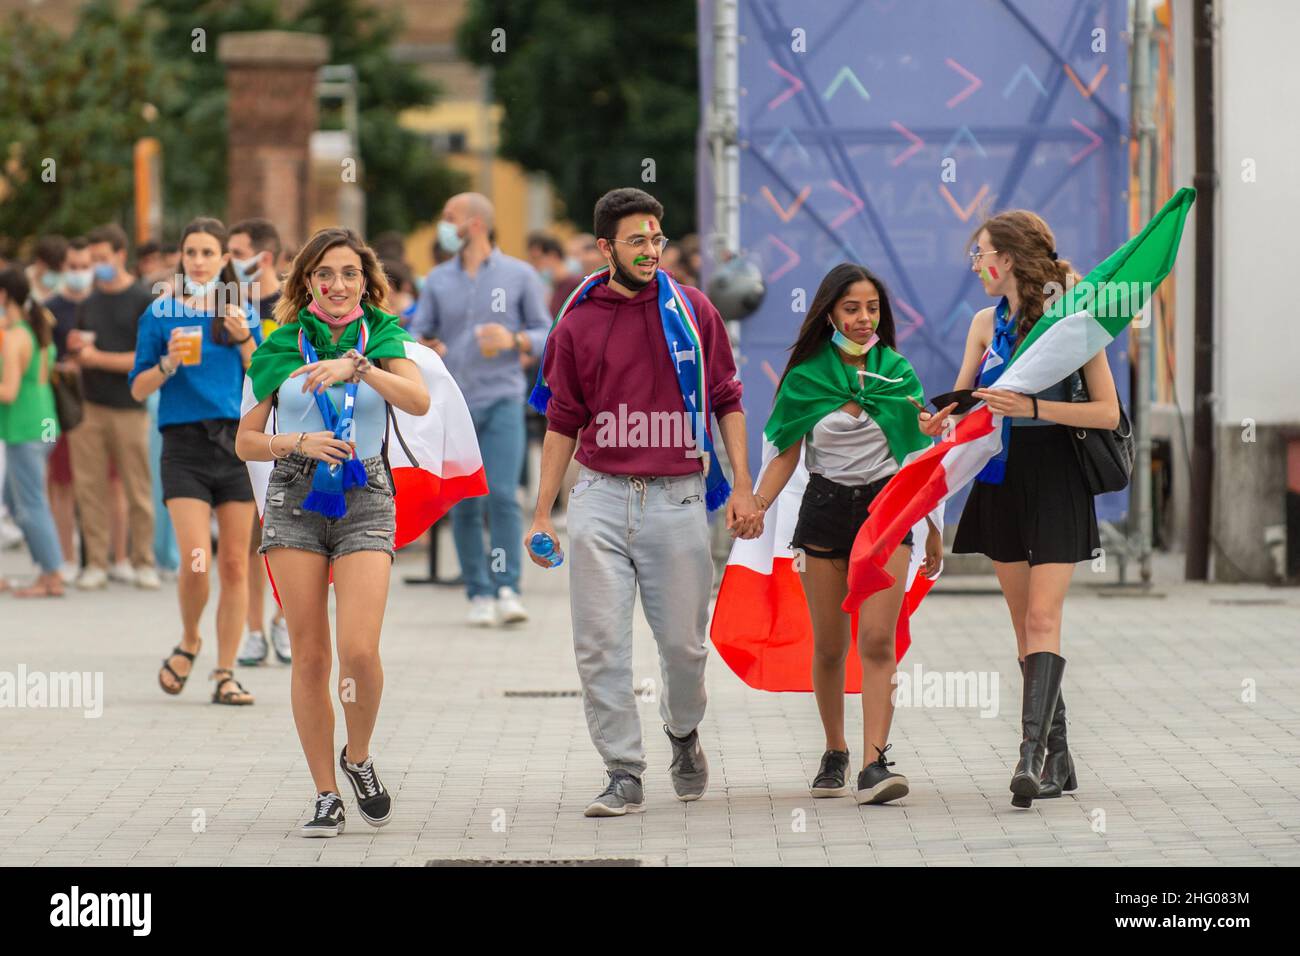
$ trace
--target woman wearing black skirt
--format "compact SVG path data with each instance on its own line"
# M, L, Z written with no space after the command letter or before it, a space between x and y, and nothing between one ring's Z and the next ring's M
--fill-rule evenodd
M1020 757L1010 784L1013 806L1028 808L1033 799L1057 797L1078 787L1066 737L1066 709L1059 690L1066 660L1060 654L1063 605L1076 563L1093 558L1100 546L1094 503L1073 448L1069 427L1112 429L1118 425L1120 411L1115 385L1103 350L1079 369L1091 400L1072 404L1070 377L1032 397L996 388L996 378L1052 298L1075 280L1069 263L1057 257L1054 235L1039 215L1014 209L987 220L973 235L972 267L998 305L978 312L972 321L955 389L975 389L974 396L1003 418L1003 451L977 476L961 517L952 549L954 553L983 553L993 561L1017 638L1019 662L1024 676ZM931 436L941 435L954 405L934 414L920 412L921 429Z

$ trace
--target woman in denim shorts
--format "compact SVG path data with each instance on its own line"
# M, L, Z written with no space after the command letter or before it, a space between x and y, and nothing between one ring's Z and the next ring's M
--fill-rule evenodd
M374 827L389 821L393 801L376 774L370 744L384 684L378 646L388 592L396 526L392 478L382 453L389 404L416 417L427 413L431 398L415 363L404 356L408 336L387 307L388 285L375 253L351 230L332 228L318 232L295 258L276 309L277 328L254 355L248 372L256 404L241 419L236 450L245 461L275 461L266 491L261 545L285 613L292 653L292 706L300 739L317 793L303 836L333 837L344 829L344 813L334 771L341 769L353 788L361 816ZM334 761L334 711L329 695L331 659L328 595L331 573L336 597L340 695L347 727L347 744ZM274 406L276 429L265 433Z

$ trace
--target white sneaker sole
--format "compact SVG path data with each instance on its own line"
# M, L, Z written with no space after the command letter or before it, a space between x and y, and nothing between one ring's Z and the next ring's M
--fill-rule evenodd
M621 816L631 813L641 813L644 808L643 804L628 804L620 808L610 807L597 802L588 806L584 812L585 817L612 817Z
M338 836L345 831L346 820L341 820L337 826L329 827L310 827L304 826L300 828L300 835L307 838L325 838Z
M505 624L513 624L526 622L529 618L528 612L522 611L511 613L504 613L499 616L500 623Z
M908 785L905 781L893 779L882 781L874 787L867 790L854 790L854 796L857 804L881 804L904 797L910 792Z
M352 778L351 774L344 770L344 776L348 779L357 802L357 813L370 825L377 828L382 827L391 820L393 807L395 803L390 793L390 808L388 814L382 818L373 818L361 809L360 803L362 796L356 783Z
M830 798L848 796L852 791L848 784L838 788L822 788L814 787L810 790L812 798Z

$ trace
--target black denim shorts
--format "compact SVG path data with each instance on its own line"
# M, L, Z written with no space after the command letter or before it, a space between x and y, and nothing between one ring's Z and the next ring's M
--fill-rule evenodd
M892 476L888 476L866 485L856 486L842 485L819 474L811 474L803 496L790 548L799 549L809 556L831 559L848 559L860 526L866 521L870 504ZM910 530L901 543L911 547L913 534Z
M288 458L276 460L267 488L259 554L279 546L322 554L333 559L358 551L370 550L386 552L392 558L395 551L395 505L392 479L382 455L362 460L367 476L367 484L345 490L346 514L336 520L302 507L310 491L318 460L292 453Z

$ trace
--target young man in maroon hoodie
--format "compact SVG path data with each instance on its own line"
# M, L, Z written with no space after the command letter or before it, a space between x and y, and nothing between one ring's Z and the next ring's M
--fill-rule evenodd
M732 468L734 489L726 503L727 526L735 535L754 536L757 513L748 466L741 390L726 330L718 311L698 289L678 285L699 331L701 356L687 338L671 332L680 311L658 266L665 243L660 202L637 188L607 192L595 206L595 235L611 272L555 323L546 344L542 371L549 394L537 506L525 544L539 531L558 541L550 516L568 461L575 453L581 470L567 506L574 642L589 731L608 769L608 786L586 809L587 816L613 816L642 810L645 762L632 669L632 610L637 589L657 644L661 663L660 710L673 751L670 773L678 799L697 800L707 788L708 770L697 729L705 709L706 630L713 575L705 497L716 503L727 491L716 462L704 450L698 427L713 414ZM702 364L709 407L690 414L697 390L691 385L696 362ZM549 566L529 550L533 562Z

